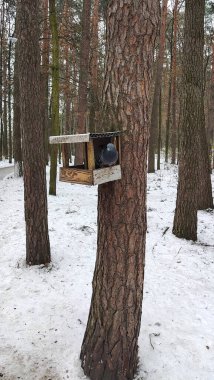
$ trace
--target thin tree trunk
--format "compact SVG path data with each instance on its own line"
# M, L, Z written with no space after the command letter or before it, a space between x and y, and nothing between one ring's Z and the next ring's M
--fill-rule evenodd
M41 59L42 63L41 71L42 89L42 96L43 102L42 100L43 108L43 124L45 140L45 151L46 163L48 163L49 149L49 144L48 140L49 136L49 124L48 105L48 101L49 91L48 87L49 81L49 64L50 42L50 33L48 15L48 0L43 0L43 7L42 5L43 17L44 21L43 22L43 34L42 51L42 55Z
M52 36L52 101L51 124L51 135L53 136L59 134L59 74L59 44L58 29L56 11L55 0L49 0L49 5L50 25ZM57 158L58 148L57 144L53 144L50 149L51 151L51 156L50 158L51 162L50 171L49 194L52 195L56 195L56 187L57 165Z
M8 92L8 83L7 72L8 56L8 52L6 39L6 35L4 33L3 38L3 155L7 160L8 158L8 96L7 98Z
M186 2L185 9L184 43L183 54L182 85L182 92L183 94L181 106L181 132L179 162L179 176L177 198L173 229L173 233L178 237L185 238L191 240L197 240L197 219L198 197L199 175L198 167L199 163L200 131L201 125L204 121L204 75L203 71L204 29L204 22L205 0L190 0Z
M155 172L155 152L157 148L159 119L160 96L160 92L162 83L162 78L164 58L165 44L166 24L167 12L167 8L168 0L163 0L162 5L161 25L160 36L160 42L159 53L157 61L157 66L155 83L155 87L153 100L151 120L150 135L149 144L148 167L148 172L151 173Z
M28 265L45 264L50 263L50 248L48 231L47 208L46 174L44 144L44 135L41 120L41 108L40 54L39 39L40 35L39 22L39 0L18 0L17 5L17 12L20 22L18 39L19 41L19 68L20 100L21 123L23 150L24 176L25 217L26 225L26 260Z
M161 140L162 124L162 91L160 91L160 95L159 108L159 121L158 138L158 153L157 166L157 170L160 170L161 153Z
M136 372L138 361L138 341L142 307L145 255L146 217L146 188L149 121L149 93L150 89L155 39L158 27L159 1L142 0L138 3L114 0L109 3L107 21L107 52L104 88L104 102L106 110L114 113L114 126L127 131L122 137L121 145L122 149L122 180L98 186L98 243L97 256L93 284L93 292L88 322L82 346L81 355L82 366L86 375L93 380L131 380Z
M21 177L23 174L22 156L21 137L20 114L20 99L19 76L19 71L18 73L19 67L18 63L19 51L18 53L19 47L19 41L18 38L15 47L15 51L14 74L14 86L13 101L14 99L13 112L14 115L13 120L13 139L14 161L14 176L17 177ZM19 29L20 20L18 19L19 15L18 12L16 16L15 27L15 35L18 36L19 32L18 27Z
M171 163L175 164L176 160L176 156L177 136L177 128L176 111L177 89L176 89L177 67L177 43L178 21L178 0L175 0L173 11L173 37L172 58L172 85L171 83L172 89L172 119L172 123L171 144L171 152L172 156Z
M99 14L99 10L100 0L94 0L93 11L91 33L91 49L90 70L91 74L90 91L90 105L89 126L89 130L93 132L93 131L97 131L99 121L99 117L100 105L98 91L98 51L99 45L98 30Z
M87 104L87 100L88 90L87 90L89 74L89 64L90 42L90 22L91 4L91 0L83 0L82 21L82 33L80 47L80 57L79 80L78 105L77 133L86 133L86 124ZM83 144L76 144L76 148L75 161L76 164L82 164L84 159L83 152Z
M12 125L11 121L12 117L11 112L11 81L12 83L11 74L11 54L12 46L12 42L10 39L9 43L8 56L8 122L9 138L8 142L9 150L9 163L12 163ZM9 34L10 36L10 33Z

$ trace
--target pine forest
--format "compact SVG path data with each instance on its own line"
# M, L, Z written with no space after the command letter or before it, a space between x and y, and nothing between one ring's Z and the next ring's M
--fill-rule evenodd
M0 379L10 380L214 380L214 93L214 0L0 0L0 327Z

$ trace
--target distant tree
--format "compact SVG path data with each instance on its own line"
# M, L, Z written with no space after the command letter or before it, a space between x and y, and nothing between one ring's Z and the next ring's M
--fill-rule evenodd
M24 197L26 232L26 260L29 265L42 264L46 264L50 262L50 250L48 230L47 209L46 176L45 156L44 147L44 136L41 118L41 87L40 64L40 51L39 40L40 36L39 19L39 8L40 0L17 0L17 16L20 21L18 30L19 50L18 62L20 101L21 127L22 135L24 177Z
M59 74L59 45L58 26L56 8L55 0L49 0L49 10L50 26L52 37L52 66L51 64L52 72L52 86L51 119L51 136L59 135ZM50 171L49 194L51 195L56 195L56 186L57 166L57 162L58 146L55 144L51 146L50 165Z
M97 256L93 284L93 292L88 322L81 350L81 356L82 366L86 375L93 380L131 380L136 372L138 361L138 339L141 318L143 291L145 256L146 220L146 191L148 140L149 130L149 98L155 40L157 35L159 19L159 0L142 0L138 2L122 0L110 0L107 15L107 53L104 86L104 109L114 115L111 120L115 128L126 131L122 136L122 157L121 161L122 171L122 180L101 185L98 189L98 241ZM110 123L107 127L103 119L104 127L113 128Z
M20 114L20 98L19 75L19 66L18 62L19 56L19 50L20 42L18 38L15 47L15 53L14 72L13 95L14 102L13 103L13 140L14 162L14 177L20 177L23 175L22 154L21 137ZM15 36L19 36L19 31L18 31L20 26L19 13L17 13L16 18Z
M177 84L176 86L177 78L177 50L178 28L178 8L179 2L180 1L176 0L174 1L173 14L173 33L172 54L172 68L171 85L172 107L172 121L171 142L171 150L172 156L171 163L174 164L176 163L176 158L177 138L178 134L177 129L176 109L177 101Z
M158 127L160 124L159 118L160 114L161 102L161 95L160 97L162 83L162 79L164 59L165 45L166 32L166 28L167 8L168 0L162 0L161 24L160 33L159 50L158 54L155 81L155 86L153 99L151 119L150 133L149 144L148 167L148 172L150 173L155 172L155 152L157 147L158 135L159 128Z
M86 131L87 102L88 90L89 68L90 39L90 28L91 6L91 0L83 0L83 6L81 20L81 31L80 54L79 79L78 98L78 104L77 127L77 133L85 133ZM83 156L82 145L77 144L76 148L75 161L78 164L82 164L83 160Z
M205 0L187 0L185 6L184 46L183 56L182 83L181 124L180 148L179 157L179 174L177 198L173 229L173 233L178 237L194 240L197 240L197 212L199 205L199 193L201 196L201 189L200 178L203 170L207 172L204 159L202 157L202 150L205 149L204 155L206 154L204 120L204 26ZM203 169L201 165L200 160L203 160Z

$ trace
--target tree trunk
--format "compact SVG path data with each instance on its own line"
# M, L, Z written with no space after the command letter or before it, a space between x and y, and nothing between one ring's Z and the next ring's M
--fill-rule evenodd
M154 95L153 100L151 120L150 134L149 143L148 168L148 172L151 173L155 172L155 151L157 147L159 124L159 116L160 98L160 94L162 82L163 65L164 61L165 42L166 26L167 10L167 6L168 0L163 0L162 5L161 24L160 37L159 56L158 54L157 65Z
M113 113L115 126L127 131L121 136L122 156L121 160L122 172L122 180L108 183L99 186L98 207L98 241L97 256L93 284L93 292L88 322L82 346L81 354L82 366L86 375L93 380L132 380L136 371L138 360L138 338L140 326L143 292L145 253L146 219L146 190L149 114L149 95L151 83L152 65L155 40L158 27L159 1L142 0L136 3L124 0L114 0L109 3L107 21L107 52L104 91L104 100L105 108Z
M172 155L171 164L175 164L176 160L176 156L177 136L177 130L176 109L177 92L176 88L177 68L177 43L178 21L178 0L175 0L173 11L173 37L172 58L172 85L171 83L172 89L172 123L171 144L171 151Z
M7 160L8 158L8 103L7 99L8 91L8 81L7 74L8 54L8 50L7 46L6 33L4 33L3 38L3 155Z
M210 86L209 99L208 118L208 136L210 155L210 166L211 170L213 166L213 162L214 156L212 150L213 150L214 138L214 38L213 36L211 45L212 53L212 62L211 73Z
M45 139L44 138L45 144L45 152L46 162L48 165L49 151L49 144L48 140L49 136L49 123L48 106L49 88L48 90L49 80L49 64L50 42L50 32L48 18L48 0L43 0L42 8L43 20L43 29L42 54L41 60L42 64L41 69L42 91L41 95L43 100L42 102L43 108L42 116L43 114L43 124Z
M12 83L11 72L11 54L12 46L12 42L10 39L9 43L8 56L8 124L9 138L8 143L9 151L9 163L12 163L12 125L11 121L12 117L11 112L11 89ZM10 34L10 29L9 31L9 36Z
M2 118L3 114L3 101L2 103L3 95L3 29L4 29L3 25L4 5L4 0L2 4L1 17L1 23L0 48L0 125L0 160L2 160L3 150L3 122Z
M198 154L198 171L199 169L198 177L199 181L198 186L198 210L203 210L211 208L212 210L213 206L212 187L210 166L209 151L207 140L205 125L205 117L204 112L201 119L199 134L200 142Z
M82 20L81 25L82 23L82 33L80 47L80 57L79 80L78 103L78 112L77 129L77 133L81 134L86 132L86 125L87 103L87 98L88 90L87 90L89 74L89 64L90 42L90 22L91 4L91 0L84 0L83 3ZM84 159L83 152L83 144L76 144L76 148L75 161L76 164L82 164Z
M161 140L162 124L162 91L160 91L159 109L159 120L158 137L158 149L157 166L157 170L160 170L161 154Z
M19 74L20 96L21 126L23 150L24 178L25 216L26 226L26 260L28 265L45 264L50 263L50 250L48 230L47 209L46 175L43 128L41 121L41 105L40 54L39 39L40 35L39 22L39 4L40 0L18 0L17 5L17 12L20 23L18 38L19 42Z
M19 67L18 62L19 54L18 49L19 51L19 40L17 40L15 47L15 51L14 74L14 86L13 101L14 99L13 112L14 116L13 121L13 139L14 161L14 176L16 177L20 177L23 175L22 158L21 136L20 115L20 99L19 76L19 71L18 73ZM18 36L19 32L19 28L20 20L18 19L19 15L17 12L15 24L16 22L15 31L15 35Z
M205 0L186 0L185 11L184 42L182 81L182 90L183 96L181 106L181 131L179 161L179 175L177 199L174 221L173 232L177 237L193 240L197 240L197 218L199 178L198 174L200 137L200 131L201 125L204 121L204 82L203 63L204 35L204 22Z
M90 70L91 75L90 90L90 105L89 126L89 130L93 132L98 130L99 117L100 105L98 91L98 51L99 45L98 30L99 14L99 10L100 0L94 0L93 13L92 20L91 25L92 23L91 32L91 47Z
M59 128L60 130L59 121L59 44L58 29L56 11L55 0L49 0L50 25L52 36L52 91L51 126L51 135L53 136L59 134ZM50 161L51 160L50 172L49 195L56 195L56 187L57 165L57 158L58 148L57 144L53 144L50 149L51 153Z

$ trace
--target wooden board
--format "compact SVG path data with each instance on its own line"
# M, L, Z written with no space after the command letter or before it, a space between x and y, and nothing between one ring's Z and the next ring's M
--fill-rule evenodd
M114 166L105 168L97 169L93 171L93 184L95 185L102 184L107 182L114 181L120 179L121 179L121 169L120 165L116 165Z
M88 132L87 134L83 134L69 135L53 136L49 137L49 140L50 144L57 144L72 143L76 143L89 142L90 138L90 134Z
M60 168L60 181L72 183L84 184L88 185L92 185L93 183L93 181L92 170L87 170L76 168L71 168L73 167L67 168L63 168Z

